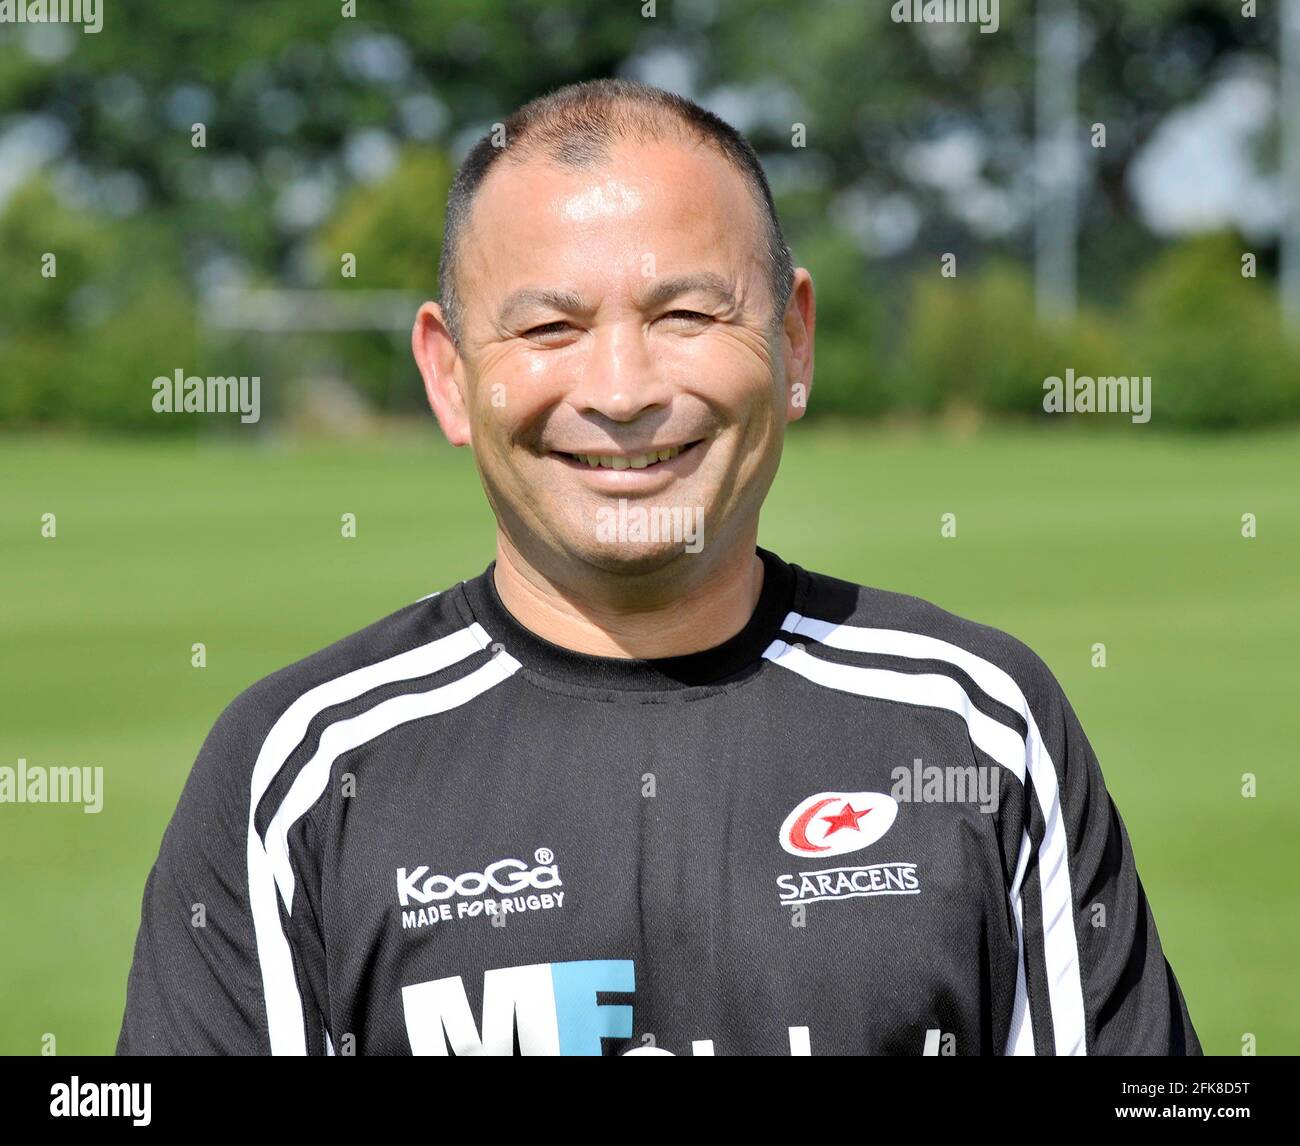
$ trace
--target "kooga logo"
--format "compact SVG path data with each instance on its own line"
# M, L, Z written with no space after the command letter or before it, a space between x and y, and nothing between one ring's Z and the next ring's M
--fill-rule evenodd
M531 868L524 862L511 858L496 861L480 872L467 872L455 877L441 874L428 874L430 869L426 864L411 870L400 868L396 871L397 892L400 905L407 908L412 902L422 904L450 899L456 896L475 897L491 891L507 896L530 888L540 890L562 886L555 857L548 848L539 848L535 854L536 866Z

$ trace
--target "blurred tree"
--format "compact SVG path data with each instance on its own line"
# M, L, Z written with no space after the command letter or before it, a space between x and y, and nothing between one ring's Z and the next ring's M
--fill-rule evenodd
M451 162L440 149L407 147L393 171L379 182L355 187L346 194L331 219L314 235L311 251L312 278L318 285L347 290L410 290L416 297L435 298L443 228L443 207L455 172ZM368 396L387 410L418 409L424 399L409 352L406 334L371 332L346 335L334 340L341 368Z
M821 303L819 383L822 410L875 413L903 397L926 408L965 386L998 409L1015 407L1024 382L984 354L988 370L943 380L942 330L969 337L957 318L968 304L992 338L1017 339L1013 279L997 271L972 295L943 296L939 282L913 296L922 323L916 377L904 379L899 358L907 293L880 287L932 272L941 254L956 253L965 276L987 259L1025 259L1029 250L1034 0L1001 0L999 32L987 36L970 26L893 24L889 4L848 0L662 0L654 6L599 0L441 0L435 7L402 0L360 0L355 18L343 18L341 3L176 3L113 4L98 35L45 26L0 26L0 147L10 133L33 132L50 155L51 186L26 203L0 200L20 278L5 281L15 300L0 324L9 337L0 354L33 368L78 328L64 315L76 286L116 315L152 297L179 340L186 298L224 281L433 291L445 187L452 165L472 139L538 92L592 76L623 74L678 88L700 99L745 131L765 158L797 257L817 266ZM1085 195L1080 258L1083 297L1119 304L1137 272L1164 249L1131 209L1127 176L1134 157L1170 111L1197 98L1221 65L1244 53L1272 59L1276 29L1272 11L1244 18L1236 0L1080 0L1085 47L1079 119L1109 125L1107 147L1089 153L1097 194ZM391 407L417 398L403 350L384 337L349 336L338 352L375 398ZM7 408L52 411L65 402L48 380L25 378L8 385ZM67 248L67 278L55 285L26 279L32 250L51 246L51 235ZM357 279L339 279L337 255L356 248ZM39 205L55 202L72 211L62 222ZM203 125L205 147L192 146L194 125ZM1008 345L1006 363L1030 353Z
M1281 315L1270 292L1257 281L1241 276L1241 241L1225 234L1208 237L1171 250L1145 272L1134 295L1134 305L1127 317L1131 332L1129 360L1141 364L1142 373L1152 375L1153 405L1162 421L1200 428L1241 428L1300 418L1300 348L1284 334Z
M48 180L37 177L16 192L0 216L0 279L5 285L5 304L0 313L0 420L11 425L50 422L120 426L162 432L193 433L194 422L153 413L151 381L158 375L195 368L195 323L181 255L168 229L156 227L149 217L118 223L61 205ZM51 278L41 273L47 265L54 270ZM53 264L44 263L44 254L54 255Z

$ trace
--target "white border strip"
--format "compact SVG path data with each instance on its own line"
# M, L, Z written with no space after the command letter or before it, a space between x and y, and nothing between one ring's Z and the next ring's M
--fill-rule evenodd
M303 1011L288 940L281 925L276 899L276 881L272 865L255 827L257 806L281 768L305 736L312 720L324 709L355 698L386 683L428 675L454 664L491 643L488 635L477 623L447 636L318 685L296 699L274 724L260 748L251 779L247 847L248 891L263 987L271 1054L276 1055L306 1055L306 1038Z
M475 671L453 682L430 691L393 697L354 717L331 724L322 733L317 750L299 772L267 829L266 848L270 865L287 910L291 915L295 888L295 878L289 858L288 834L293 825L313 806L328 787L333 762L341 755L374 739L399 725L459 707L506 679L521 667L520 662L502 651Z
M961 668L989 695L1023 716L1029 733L1023 742L1015 732L979 712L979 725L988 720L1012 735L1017 747L1012 754L1000 735L994 752L983 744L966 712L978 712L952 678L920 674L925 681L945 680L962 695L957 699L945 685L938 685L933 699L916 701L960 712L972 728L972 739L1023 783L1027 770L1045 822L1045 834L1038 848L1046 968L1055 1047L1057 1055L1086 1055L1086 1023L1064 828L1055 769L1023 692L1006 671L966 650L938 639L903 631L838 625L790 612L782 629L836 648L919 659L941 660ZM1025 832L1011 892L1021 951L1007 1054L1033 1054L1032 1033L1024 974L1022 881L1031 845ZM847 669L850 680L877 685L865 694L907 701L905 685L884 683L881 677L906 677L917 680L916 675L837 665L790 650L812 662L815 671ZM850 685L846 691L864 691Z

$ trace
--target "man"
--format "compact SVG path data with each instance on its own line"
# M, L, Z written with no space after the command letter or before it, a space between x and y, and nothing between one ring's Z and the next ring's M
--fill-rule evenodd
M118 1052L449 1054L1200 1054L1200 1046L1158 938L1127 836L1076 717L1046 666L1017 640L918 600L813 574L756 545L760 508L778 467L785 425L802 415L812 382L815 304L809 272L792 268L764 175L747 142L703 109L651 87L607 81L571 86L525 107L468 155L450 195L438 304L420 309L412 342L434 414L453 445L470 445L499 528L496 559L483 574L428 597L251 687L221 716L201 751L148 882Z

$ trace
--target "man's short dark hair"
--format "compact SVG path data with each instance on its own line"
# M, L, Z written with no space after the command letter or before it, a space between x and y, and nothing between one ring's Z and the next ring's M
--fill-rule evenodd
M503 123L504 131L488 132L474 145L460 166L449 194L439 270L439 291L444 320L458 348L462 345L465 314L456 286L459 249L478 189L494 164L507 155L514 164L539 156L567 168L591 168L607 160L613 145L625 141L645 142L678 136L712 145L745 179L765 219L767 268L774 309L772 328L778 329L793 286L792 262L762 165L749 142L725 121L686 98L649 85L627 80L600 79L569 85L527 103Z

